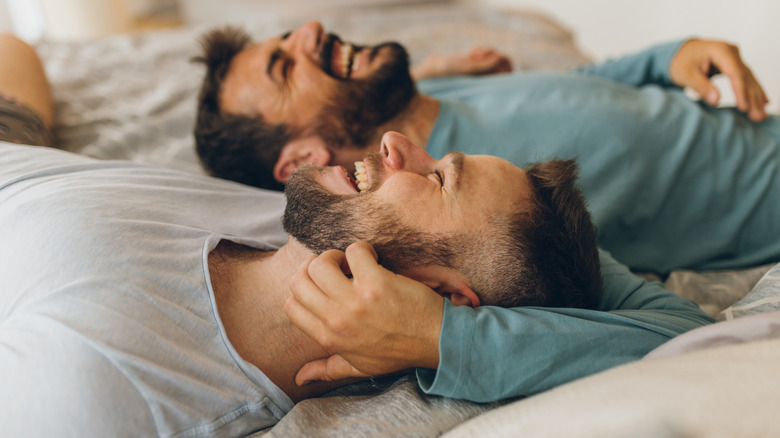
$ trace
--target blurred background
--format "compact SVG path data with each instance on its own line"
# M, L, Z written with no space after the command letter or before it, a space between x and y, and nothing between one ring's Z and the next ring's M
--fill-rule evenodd
M482 4L498 7L531 9L544 12L572 31L581 50L596 61L635 51L655 43L691 36L721 39L736 43L741 47L743 56L763 84L771 100L769 109L776 113L780 107L780 52L777 43L780 39L780 0L656 0L652 2L631 0L419 0L428 2ZM282 15L310 11L313 19L319 10L336 9L349 13L349 8L361 6L378 6L410 4L409 0L113 0L0 0L0 31L13 32L31 42L42 40L73 40L95 38L114 33L133 32L182 26L244 21L249 17L259 14Z

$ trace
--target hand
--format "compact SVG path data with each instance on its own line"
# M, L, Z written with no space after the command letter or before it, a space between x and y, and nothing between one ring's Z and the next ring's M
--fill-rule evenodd
M363 377L387 374L415 367L437 368L438 364L438 344L443 314L443 298L422 283L386 270L377 263L377 256L371 245L364 241L349 245L345 252L330 250L302 265L291 281L292 296L285 302L285 313L292 322L322 346L332 356L305 364L296 376L296 384L301 385L316 380L332 381L352 377Z
M411 72L414 79L418 80L436 77L464 75L481 75L511 72L513 68L511 62L507 56L493 49L484 47L477 47L467 53L431 55L420 64L412 68Z
M722 73L730 79L735 96L738 109L746 113L750 119L756 122L762 121L768 117L765 108L768 101L763 89L747 66L740 57L739 49L735 46L724 42L699 40L694 39L684 43L670 63L670 78L679 86L692 88L710 105L717 105L720 98L719 92L709 79L713 75Z

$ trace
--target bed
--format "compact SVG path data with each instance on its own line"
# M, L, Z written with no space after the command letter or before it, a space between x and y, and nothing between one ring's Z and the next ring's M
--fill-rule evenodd
M772 409L780 405L780 383L772 376L780 360L780 298L780 268L767 265L742 271L712 272L676 271L663 280L670 289L699 303L704 310L724 322L682 336L640 361L571 383L535 397L492 404L480 404L423 395L410 377L378 379L342 388L326 396L299 403L278 425L257 435L270 436L478 436L638 436L764 436L780 434L780 423L774 421ZM202 70L188 62L198 51L196 40L206 26L107 37L87 42L42 42L37 45L52 85L56 116L55 136L64 149L102 159L124 159L203 174L194 151L191 131ZM567 29L541 13L517 10L494 10L463 6L429 4L405 7L354 9L348 14L321 14L325 28L337 30L345 39L368 43L396 39L408 46L413 63L432 53L459 52L476 45L494 46L509 55L516 70L567 69L588 61ZM259 39L294 28L311 17L258 16L243 25Z

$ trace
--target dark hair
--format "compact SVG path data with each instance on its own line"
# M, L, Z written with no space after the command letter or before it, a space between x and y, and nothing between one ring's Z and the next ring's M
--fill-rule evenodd
M204 54L191 60L203 64L208 68L200 91L197 117L194 132L197 153L206 171L215 176L267 189L283 191L283 185L273 178L273 166L277 161L284 145L289 141L291 134L286 124L272 125L264 122L259 114L250 115L226 114L221 111L219 105L219 96L222 84L234 57L251 43L251 38L248 33L238 28L230 26L211 30L202 36L200 43Z
M488 253L479 250L477 245L458 245L472 260L479 259L479 263L461 268L471 280L471 286L483 303L505 307L528 306L595 308L602 286L599 257L594 227L583 197L576 185L578 166L574 160L560 161L556 160L532 165L527 171L533 194L530 204L518 205L518 211L508 218L494 217L497 232L489 237L497 243L487 246Z

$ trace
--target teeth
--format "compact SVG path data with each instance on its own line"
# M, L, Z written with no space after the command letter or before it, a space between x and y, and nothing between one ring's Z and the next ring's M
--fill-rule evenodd
M350 44L343 44L341 47L341 64L342 74L344 78L348 78L351 70L350 61L352 57L353 51L353 46Z
M357 186L360 192L365 191L369 186L364 162L360 161L355 162L355 178L358 182Z
M355 56L355 55L353 52L353 57L351 69L351 74L352 74L358 69L360 62L360 58L359 56Z

